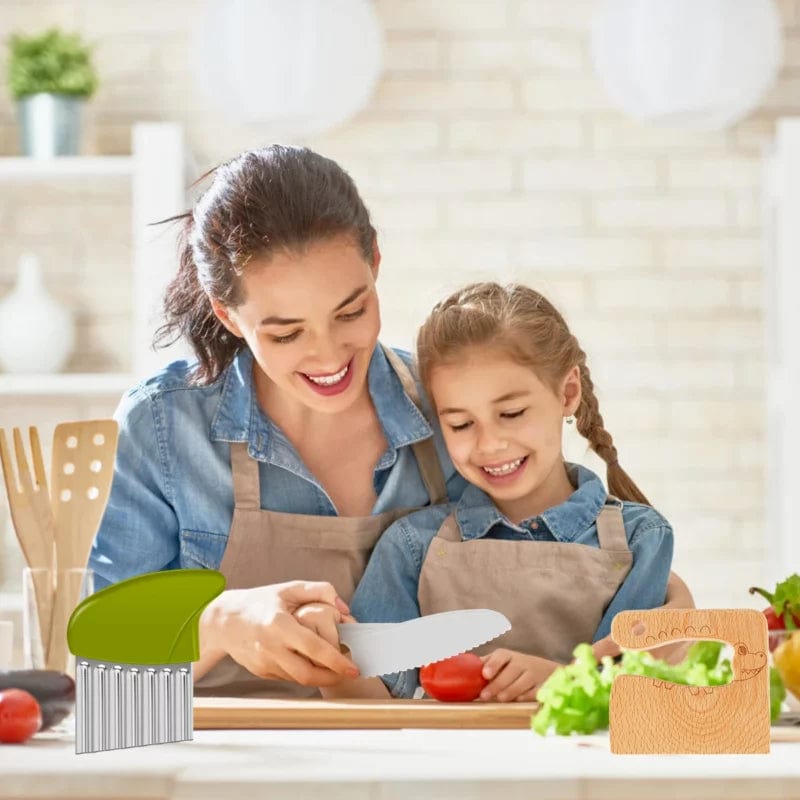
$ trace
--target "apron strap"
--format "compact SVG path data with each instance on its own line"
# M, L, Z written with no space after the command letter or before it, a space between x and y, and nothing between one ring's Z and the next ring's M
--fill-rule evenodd
M596 520L599 544L601 549L606 550L625 551L629 549L620 502L616 497L609 495Z
M446 484L434 443L433 436L426 439L412 444L412 450L415 456L422 479L429 496L432 505L443 503L447 501L447 493ZM400 380L404 390L422 413L422 406L414 377L402 359L390 348L381 344L384 354Z
M260 509L260 496L259 463L256 459L249 457L247 442L231 442L230 448L235 508L240 509L256 510Z
M436 536L450 542L462 542L462 537L454 513L450 513L445 519L437 533Z

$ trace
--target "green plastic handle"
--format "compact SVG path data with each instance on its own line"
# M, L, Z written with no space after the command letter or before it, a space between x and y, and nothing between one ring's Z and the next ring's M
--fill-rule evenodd
M179 569L142 574L106 587L87 597L74 608L67 626L67 639L70 651L78 657L119 663L160 665L192 662L199 659L199 617L206 605L225 589L225 578L220 572L206 569Z

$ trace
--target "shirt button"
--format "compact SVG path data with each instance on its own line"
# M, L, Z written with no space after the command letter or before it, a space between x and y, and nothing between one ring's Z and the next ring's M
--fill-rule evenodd
M538 522L534 521L530 523L530 528L533 530L535 530L539 528Z

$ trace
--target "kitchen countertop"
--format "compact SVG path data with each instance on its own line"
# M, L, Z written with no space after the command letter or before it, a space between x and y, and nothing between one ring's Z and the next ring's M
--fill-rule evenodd
M774 727L771 753L760 755L693 755L626 756L610 754L607 733L578 737L540 737L528 730L197 730L192 741L75 756L73 739L39 735L24 745L0 745L0 800L74 798L211 800L220 798L290 800L334 800L402 800L426 797L453 800L484 800L502 795L503 800L537 797L541 800L659 800L669 798L746 800L800 799L800 741L779 742L788 729Z

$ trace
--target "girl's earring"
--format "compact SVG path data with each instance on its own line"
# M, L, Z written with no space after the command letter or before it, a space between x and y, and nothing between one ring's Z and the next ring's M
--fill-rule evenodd
M571 425L575 423L575 416L573 415L569 415L565 418L565 422L569 425Z

